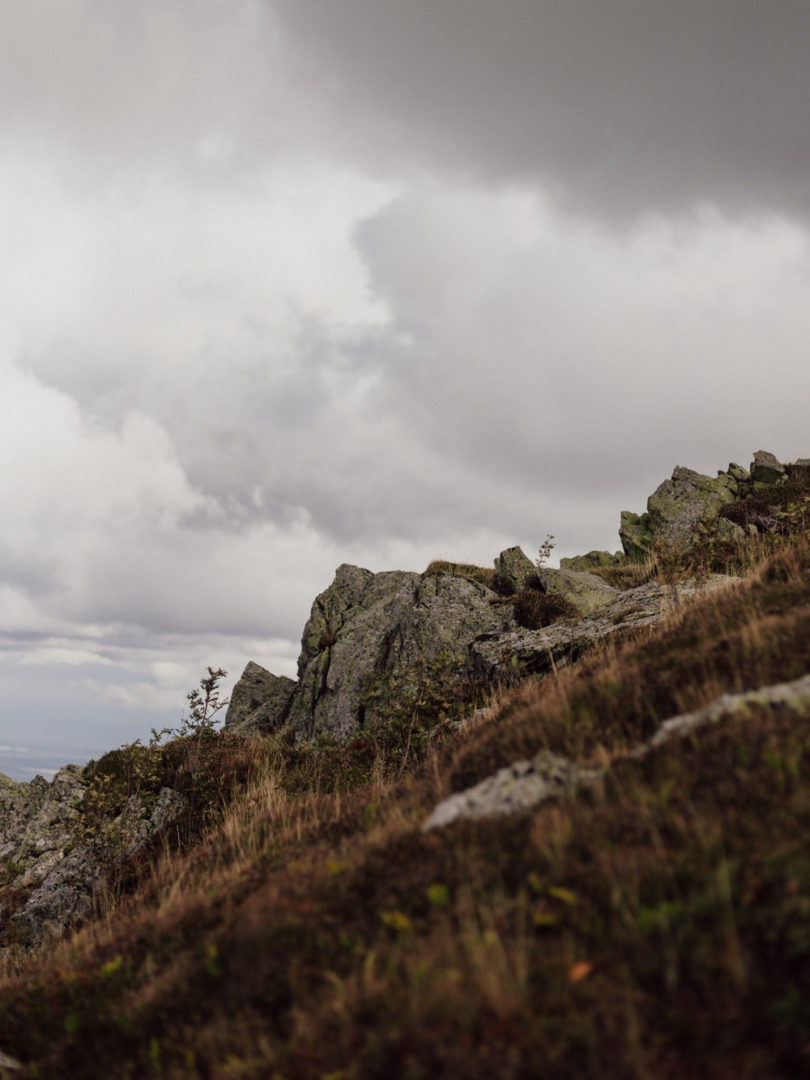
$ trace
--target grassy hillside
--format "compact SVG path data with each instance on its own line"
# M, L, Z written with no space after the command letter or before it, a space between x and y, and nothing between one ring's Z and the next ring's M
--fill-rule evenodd
M707 704L723 692L786 681L810 672L810 546L807 487L799 487L765 531L736 542L708 537L687 556L669 550L645 567L623 568L627 577L659 576L675 591L682 576L732 568L742 581L675 610L667 623L591 652L570 670L492 697L489 709L460 725L450 722L480 705L480 687L407 701L391 732L343 747L293 748L285 738L248 742L209 732L177 741L143 760L187 775L195 813L101 899L102 914L71 938L29 957L7 956L0 994L0 1048L26 1064L16 1075L48 1078L211 1077L268 1078L461 1077L794 1078L810 1070L810 728L802 708L751 708L634 761L624 755L670 717ZM456 825L425 834L419 828L438 800L545 746L588 765L613 763L603 782L530 813Z

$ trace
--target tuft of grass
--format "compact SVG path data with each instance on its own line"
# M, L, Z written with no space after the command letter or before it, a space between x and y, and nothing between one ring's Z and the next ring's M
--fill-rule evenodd
M433 560L423 573L423 577L434 576L443 574L451 576L460 577L480 583L491 589L494 585L495 572L493 568L482 567L471 564L460 563L443 560Z
M514 598L515 619L520 626L529 629L539 629L563 619L577 619L581 616L577 607L562 593L546 593L534 588L527 588L520 591Z

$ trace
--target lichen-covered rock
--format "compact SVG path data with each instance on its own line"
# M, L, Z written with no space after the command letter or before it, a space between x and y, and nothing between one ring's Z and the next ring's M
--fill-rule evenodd
M620 536L625 554L630 560L641 560L663 544L689 549L703 527L709 527L719 538L739 538L745 533L740 525L719 514L725 505L759 495L766 489L787 480L790 468L801 465L804 458L785 466L771 452L759 450L754 453L750 473L735 462L712 478L681 467L675 469L670 479L661 484L649 498L646 513L639 515L624 510L621 515Z
M795 680L746 691L737 691L725 693L703 708L687 714L683 714L666 720L650 740L632 752L633 757L643 756L674 738L685 737L697 729L733 716L745 715L750 708L773 709L785 707L794 711L797 715L806 716L810 711L810 675L805 675Z
M60 850L69 841L71 824L76 814L76 804L83 794L82 769L75 765L68 765L59 770L50 783L39 775L28 783L16 782L0 775L0 866L12 864L27 875L31 883L46 875L42 868L46 866L52 853Z
M729 472L721 472L713 478L679 466L675 468L670 479L662 483L648 499L646 513L639 515L623 510L619 533L625 554L632 559L640 559L650 554L662 543L687 548L694 542L698 525L717 520L721 507L739 497L740 481ZM727 522L730 532L737 528Z
M581 614L588 614L609 603L614 599L618 591L597 575L566 569L545 568L538 573L547 593L564 595Z
M283 726L288 717L296 684L295 680L273 674L251 660L247 665L242 675L233 688L225 719L225 729L236 734L254 734L265 735Z
M621 565L624 561L624 555L620 552L613 554L605 550L593 550L583 555L569 557L560 559L560 569L578 572L585 572L602 567L608 567L616 565Z
M299 679L288 717L298 740L311 740L324 733L341 742L385 719L389 702L385 693L368 694L368 689L375 680L379 691L381 677L388 676L392 694L397 680L418 665L433 664L437 678L457 679L470 669L469 645L478 637L506 633L516 625L510 606L494 606L495 594L481 583L448 574L429 575L396 571L375 574L357 567L342 565L331 586L316 599L304 631L299 666Z
M755 488L774 485L786 477L786 468L773 454L767 451L759 450L754 453L751 467L750 476Z
M60 935L71 925L89 916L93 909L94 866L87 850L78 846L55 859L47 875L33 888L28 891L27 898L10 916L7 934L14 942L28 946L37 944L46 938Z
M744 713L750 708L768 709L789 708L802 718L810 714L810 674L796 680L749 691L725 693L700 710L667 719L651 738L615 759L608 768L585 768L566 758L541 749L532 761L522 760L500 770L472 787L449 796L437 805L422 826L423 831L445 827L459 820L497 816L533 809L545 802L570 794L601 779L618 761L643 758L675 739L684 738L705 727Z
M525 554L520 547L516 546L505 550L494 560L495 574L494 582L496 591L505 596L516 594L537 578L537 568Z
M518 548L510 549L513 565L521 566L521 556L548 597L558 594L573 604L572 614L539 630L525 629L516 620L514 607L482 583L449 573L373 572L345 564L338 568L333 583L316 598L303 634L298 682L284 688L291 695L284 714L298 743L326 736L341 743L387 720L415 678L427 676L435 688L472 678L484 682L512 682L533 674L542 674L571 662L590 644L618 631L649 624L663 617L681 599L732 580L719 575L700 585L684 583L676 590L653 583L620 592L595 575L564 570L537 569ZM249 721L256 696L275 684L271 675L254 663L246 669L246 686L238 682L233 695ZM237 727L229 712L226 723L233 730L258 730L249 723Z

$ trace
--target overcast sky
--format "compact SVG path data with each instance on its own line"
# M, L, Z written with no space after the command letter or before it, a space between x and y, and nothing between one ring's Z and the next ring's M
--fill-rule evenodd
M87 757L180 719L186 693L211 663L238 676L248 659L292 675L308 608L341 563L420 570L435 556L489 564L501 549L519 542L530 555L553 532L557 556L617 545L620 509L643 510L647 496L677 463L711 473L764 447L785 460L810 455L810 258L810 6L803 0L179 0L3 0L0 12L0 627L4 680L0 711L0 771L20 777Z

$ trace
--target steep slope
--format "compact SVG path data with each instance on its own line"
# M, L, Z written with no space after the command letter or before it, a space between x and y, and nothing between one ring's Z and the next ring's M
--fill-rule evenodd
M390 740L386 728L365 730L343 744L297 745L291 733L250 740L218 735L224 756L243 749L251 775L203 841L142 867L132 894L113 897L107 918L32 958L8 958L0 999L0 1048L25 1064L19 1075L59 1077L227 1076L250 1077L605 1077L797 1077L810 1067L807 1015L810 1008L810 733L805 685L810 664L810 490L794 471L792 497L740 537L708 537L679 559L668 550L656 570L672 602L664 619L606 636L572 665L499 693L477 714L424 727L425 739ZM552 797L515 811L422 830L434 808L522 761L559 762ZM744 580L693 597L681 593L683 579L731 568ZM446 718L449 702L442 696L419 707ZM638 574L640 567L610 565L606 574ZM793 689L751 693L790 682Z

